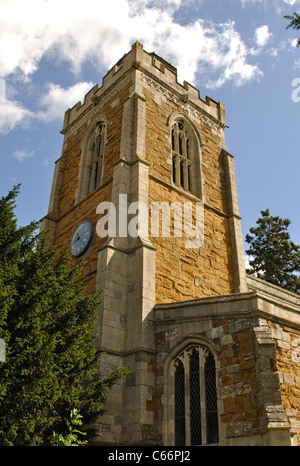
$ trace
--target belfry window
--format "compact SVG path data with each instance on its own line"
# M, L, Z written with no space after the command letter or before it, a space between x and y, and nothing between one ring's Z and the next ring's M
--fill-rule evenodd
M172 150L172 177L174 184L175 184L185 190L191 192L192 191L191 174L191 170L193 163L191 151L191 145L189 133L187 129L182 121L176 121L173 125L171 130Z
M101 185L103 173L104 159L105 135L106 128L104 122L98 122L94 131L91 138L89 148L89 155L87 169L87 195L93 191Z
M209 349L201 346L191 346L180 354L175 361L175 376L174 380L175 386L175 446L218 444L219 438L216 380L216 373L214 356Z

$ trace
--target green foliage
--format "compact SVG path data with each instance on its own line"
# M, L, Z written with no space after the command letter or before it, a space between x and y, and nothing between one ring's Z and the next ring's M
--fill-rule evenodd
M69 418L65 419L66 428L66 432L64 434L62 433L53 432L50 439L50 446L81 446L86 445L88 441L85 438L83 441L82 437L86 437L87 433L80 430L76 427L83 425L82 416L78 412L75 407L70 413Z
M258 226L249 230L252 235L246 234L246 242L251 246L246 252L250 257L248 273L256 276L276 285L296 293L300 293L300 246L293 243L287 230L291 220L271 216L269 210L261 211L261 216L256 223Z
M38 223L34 222L24 227L18 227L14 214L15 201L19 191L18 185L5 197L0 200L0 337L6 341L6 363L0 363L0 445L44 445L53 444L54 439L74 443L77 434L73 429L79 419L86 425L103 413L103 406L107 391L127 374L127 369L119 368L100 380L98 367L101 354L95 348L94 342L95 336L96 312L102 295L86 295L80 279L83 265L74 268L71 264L71 258L68 249L57 256L50 243L46 233L36 233ZM69 424L65 421L70 418Z
M300 28L300 15L296 12L294 12L292 16L290 15L283 16L285 17L283 18L290 20L290 22L286 29L293 28L291 29L299 30ZM300 44L300 38L299 37L297 44L297 48Z

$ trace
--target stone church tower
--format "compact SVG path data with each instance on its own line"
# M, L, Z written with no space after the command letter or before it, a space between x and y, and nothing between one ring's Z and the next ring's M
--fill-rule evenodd
M119 366L130 367L130 375L110 392L106 404L107 413L99 419L97 444L110 445L295 445L300 444L300 297L246 275L233 157L227 152L224 138L225 112L223 104L208 97L202 101L198 90L186 82L178 84L176 68L154 53L146 53L140 43L135 43L130 50L104 77L101 88L97 85L86 95L83 102L66 111L62 133L64 137L62 154L56 163L48 213L42 227L52 229L54 243L60 248L72 241L73 262L87 261L84 274L87 291L105 290L99 314L96 345L106 353L101 362L101 375Z

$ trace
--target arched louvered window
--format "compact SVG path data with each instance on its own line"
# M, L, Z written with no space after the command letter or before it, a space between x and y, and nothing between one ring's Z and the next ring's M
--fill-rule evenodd
M200 138L194 125L184 117L178 114L174 114L170 119L171 133L171 147L172 169L172 181L174 185L200 198L202 197L201 163L200 161L201 143Z
M191 346L180 354L175 361L175 376L174 380L175 386L175 446L217 444L219 440L216 379L216 373L214 356L209 349L201 346Z
M96 117L89 125L81 143L81 154L78 178L78 186L75 195L75 203L77 204L102 185L105 157L105 150L107 129L109 125L109 123L105 115L101 114Z
M172 127L172 160L173 170L172 175L174 183L187 191L191 191L191 183L190 172L192 164L190 143L189 136L188 132L184 125L184 123L180 121L175 121Z
M88 161L87 168L87 195L93 191L101 185L103 173L104 161L105 138L106 128L104 122L98 122L92 135L90 140L89 149Z

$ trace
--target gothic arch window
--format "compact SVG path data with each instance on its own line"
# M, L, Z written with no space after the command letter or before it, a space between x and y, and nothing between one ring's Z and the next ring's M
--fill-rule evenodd
M202 197L201 161L201 143L200 138L193 124L184 116L179 114L175 114L170 118L171 136L172 177L172 183L178 187L200 198Z
M76 204L102 185L105 155L105 148L107 125L106 117L102 117L98 117L94 124L92 124L84 137L81 149L81 159L79 173L79 180L78 189L76 193Z
M174 417L175 439L175 446L217 444L219 441L219 431L217 401L216 375L215 360L211 351L205 347L196 345L186 348L174 361Z
M101 185L103 175L104 159L105 136L106 132L106 127L104 122L101 121L97 123L91 138L88 150L87 177L87 194L91 193Z

